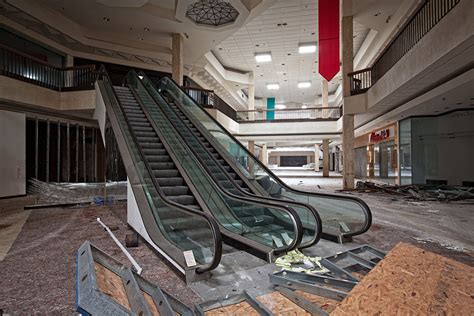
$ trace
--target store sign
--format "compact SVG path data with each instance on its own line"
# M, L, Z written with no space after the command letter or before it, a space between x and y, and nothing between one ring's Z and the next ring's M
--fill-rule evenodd
M390 129L386 129L376 132L372 132L369 137L369 142L379 142L391 137Z

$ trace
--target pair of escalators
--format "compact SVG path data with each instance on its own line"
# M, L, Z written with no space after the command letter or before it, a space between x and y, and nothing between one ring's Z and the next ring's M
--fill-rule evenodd
M132 226L174 262L177 267L185 272L190 269L186 256L190 251L195 262L194 270L198 273L213 269L218 265L222 251L221 237L227 244L243 249L268 260L279 254L298 248L308 247L318 242L322 232L327 237L348 237L364 232L370 225L370 211L363 201L343 196L318 194L297 191L287 187L252 155L216 121L169 78L165 77L155 86L143 73L138 75L133 70L126 76L123 87L113 86L103 68L100 85L109 119L121 152L138 207L140 220L132 220Z

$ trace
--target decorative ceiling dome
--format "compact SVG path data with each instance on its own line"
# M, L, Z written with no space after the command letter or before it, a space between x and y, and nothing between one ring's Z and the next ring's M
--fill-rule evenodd
M194 3L189 5L186 12L186 16L197 24L217 27L229 24L235 22L239 14L239 12L228 2L220 0L199 0Z

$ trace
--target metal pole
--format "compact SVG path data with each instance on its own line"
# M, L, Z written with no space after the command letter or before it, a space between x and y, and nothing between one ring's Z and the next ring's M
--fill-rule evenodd
M51 120L47 119L47 127L46 146L46 174L45 181L48 182L49 182L49 167L50 149L50 121Z
M67 143L67 182L70 182L70 169L71 165L70 160L70 126L68 121L67 126L67 133L66 137Z
M38 123L38 117L35 117L35 179L38 179L38 130L39 132Z
M57 182L60 182L60 172L61 162L60 164L61 156L61 123L62 122L58 121L58 126L57 149Z
M76 180L75 182L78 182L79 168L79 132L79 124L76 124L76 157L75 164L76 164L75 168L75 172Z
M86 159L86 151L85 138L86 134L85 129L86 129L85 125L82 126L83 130L83 137L82 141L83 149L83 170L84 182L87 182L87 178Z
M93 149L94 165L94 182L97 182L97 130L95 127L93 130L93 145L94 151Z

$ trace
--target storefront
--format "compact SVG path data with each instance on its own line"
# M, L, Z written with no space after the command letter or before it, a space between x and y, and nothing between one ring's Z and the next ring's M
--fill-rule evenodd
M363 179L373 179L392 184L398 183L398 138L396 125L390 125L380 129L378 129L358 137L355 140L355 177Z

